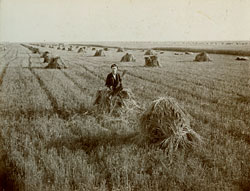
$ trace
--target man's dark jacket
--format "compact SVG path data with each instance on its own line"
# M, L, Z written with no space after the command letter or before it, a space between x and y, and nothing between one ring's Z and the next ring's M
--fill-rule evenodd
M116 76L116 78L114 78L112 73L108 74L108 75L106 79L106 84L105 84L108 88L113 87L113 89L114 91L119 88L119 89L122 88L122 81L120 76L121 75L117 73Z

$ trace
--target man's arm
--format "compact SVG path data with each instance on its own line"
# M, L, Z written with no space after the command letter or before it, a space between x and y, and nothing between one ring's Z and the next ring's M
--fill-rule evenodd
M106 79L106 81L105 86L106 86L111 89L112 86L111 81L110 74L109 74Z
M119 86L123 87L122 86L122 79L119 73L117 74L119 81Z
M122 79L120 75L121 74L117 74L119 75L119 79L120 83L122 83Z

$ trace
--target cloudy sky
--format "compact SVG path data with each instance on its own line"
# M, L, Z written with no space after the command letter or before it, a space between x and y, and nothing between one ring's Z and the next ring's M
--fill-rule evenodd
M0 41L28 42L43 41L65 41L63 42L84 41L177 41L210 40L250 40L250 0L0 0Z

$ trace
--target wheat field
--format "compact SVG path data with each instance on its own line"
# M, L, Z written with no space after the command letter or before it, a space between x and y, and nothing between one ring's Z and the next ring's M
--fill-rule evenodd
M193 62L195 54L187 54L175 55L173 51L157 51L162 67L149 68L144 66L144 52L140 49L129 49L125 51L132 54L137 58L135 63L121 63L120 59L125 53L111 47L104 57L93 57L95 52L90 45L86 49L86 53L78 53L76 48L71 51L45 47L36 46L42 51L46 50L60 57L69 68L60 70L52 69L45 69L38 54L34 54L28 49L20 44L6 44L6 51L0 50L0 142L1 154L0 173L1 189L10 190L250 190L250 65L250 61L236 61L234 55L210 54L212 62ZM164 96L170 96L176 99L187 111L193 118L191 125L196 132L203 137L204 143L199 147L187 149L180 149L170 157L164 150L156 146L148 144L139 144L133 139L140 134L140 127L138 123L138 116L132 116L128 119L115 121L101 120L91 112L93 100L98 89L104 87L106 77L110 71L110 65L116 63L120 73L127 69L127 74L123 78L123 86L131 89L137 102L144 111L154 99ZM144 49L149 48L144 45Z

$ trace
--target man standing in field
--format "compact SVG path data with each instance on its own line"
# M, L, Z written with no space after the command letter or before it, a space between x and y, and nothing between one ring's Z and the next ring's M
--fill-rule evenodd
M116 64L112 64L111 66L112 72L108 74L106 80L106 84L105 84L112 92L111 94L112 96L116 94L123 89L122 84L122 80L119 73L117 73L118 67Z

